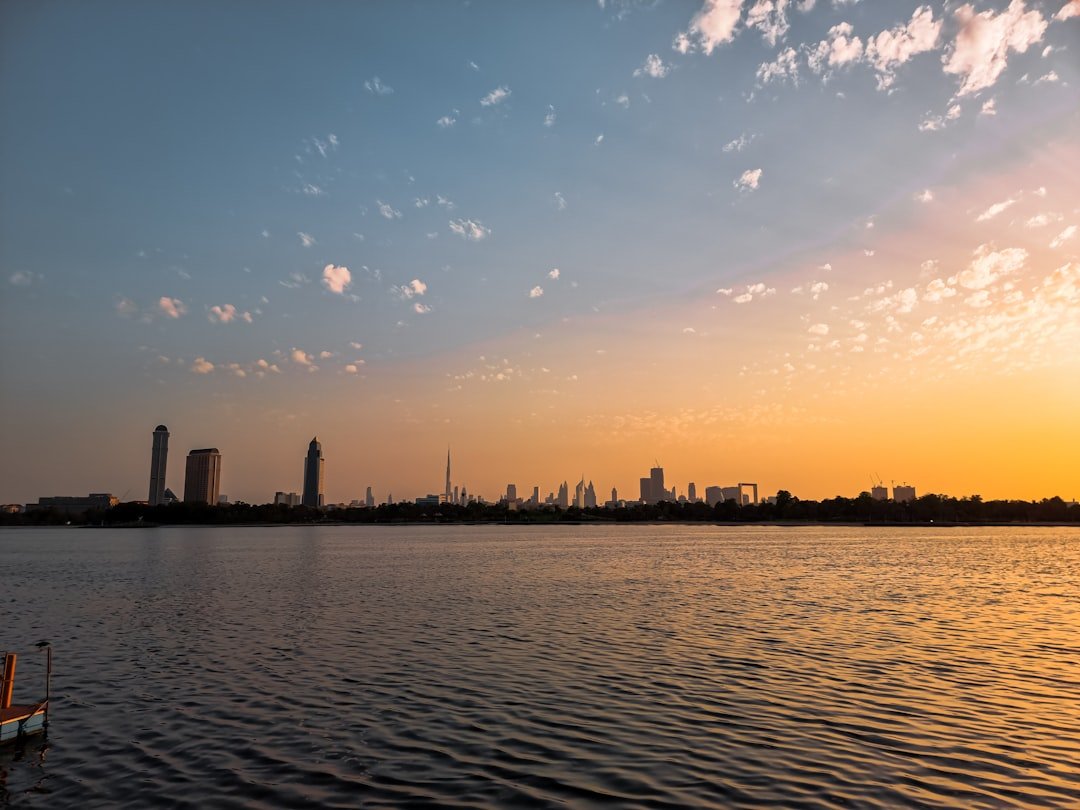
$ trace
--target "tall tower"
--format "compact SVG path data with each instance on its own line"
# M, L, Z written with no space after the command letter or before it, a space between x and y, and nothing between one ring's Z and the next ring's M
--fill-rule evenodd
M166 475L169 433L167 427L159 424L153 433L152 453L148 501L150 506L156 506L164 503L164 494L166 486Z
M324 495L323 491L324 481L324 460L322 455L321 446L316 436L310 442L304 466L302 505L306 507L319 508L323 507Z
M187 458L185 479L184 502L204 503L212 505L217 505L220 490L221 468L221 455L217 448L191 450Z
M665 488L664 479L664 471L662 467L656 466L650 469L650 499L652 503L670 499L670 495Z
M448 445L444 496L446 502L453 502L453 493L451 483L451 468L450 449Z

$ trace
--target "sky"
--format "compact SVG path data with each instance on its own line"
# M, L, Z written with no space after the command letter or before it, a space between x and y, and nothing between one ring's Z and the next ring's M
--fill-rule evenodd
M126 500L147 498L152 430L161 422L171 430L168 485L182 496L184 454L213 445L223 452L223 494L257 504L301 487L306 444L317 434L325 456L327 502L441 493L449 446L455 483L493 500L510 484L546 495L564 481L594 480L599 496L637 497L638 480L657 462L677 489L749 482L805 498L857 495L876 479L957 496L1080 499L1080 0L921 3L866 0L758 0L555 2L69 2L17 0L0 6L0 502L108 491Z

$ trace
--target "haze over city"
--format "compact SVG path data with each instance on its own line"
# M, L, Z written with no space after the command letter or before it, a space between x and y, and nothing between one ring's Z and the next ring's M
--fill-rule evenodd
M0 455L0 502L100 491L145 499L151 432L161 422L172 432L168 486L180 492L189 449L221 449L223 493L255 504L300 487L304 454L313 435L323 443L327 502L441 493L447 444L453 445L455 480L493 500L511 483L544 494L581 477L630 495L656 460L678 488L750 481L808 498L858 494L875 477L918 484L919 491L1009 499L1080 496L1080 97L1080 0L970 4L720 0L653 3L261 3L259 4L9 3L0 12Z

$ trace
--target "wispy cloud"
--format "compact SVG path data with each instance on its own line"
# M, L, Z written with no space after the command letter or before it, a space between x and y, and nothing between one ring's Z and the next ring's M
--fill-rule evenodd
M499 86L480 99L480 104L485 107L498 105L502 103L511 96L512 92L507 86Z
M976 221L981 222L989 220L999 215L1016 203L1016 198L1011 198L991 205L977 217Z
M364 88L371 94L379 96L386 96L394 93L394 89L386 84L377 76L364 82Z
M739 152L746 148L752 141L754 136L743 133L739 137L732 140L725 144L722 148L722 152L729 153L733 151Z
M671 64L665 64L658 54L649 54L646 58L641 66L633 71L633 77L639 77L646 76L659 79L667 76L671 69Z
M491 230L479 222L469 219L459 219L449 221L449 226L452 232L470 241L479 241L485 239L491 234Z
M529 297L534 299L543 296L544 292L543 288L538 285L532 288L529 292Z
M562 211L567 208L567 202L564 196L561 192L555 192L553 196L553 200L557 210Z
M545 115L543 123L545 127L550 128L554 126L556 122L557 116L555 108L553 105L548 105L548 110Z
M201 356L199 356L191 363L190 370L194 373L203 375L208 374L214 371L215 365Z
M28 271L18 271L10 275L8 282L15 286L26 287L30 286L40 281L43 277L41 274Z
M398 219L402 218L402 211L393 208L390 204L377 200L377 206L381 216L389 220Z
M417 302L413 304L413 309L415 313L420 314L426 314L431 312L433 308L423 303Z
M306 248L310 247L316 243L315 238L309 234L304 232L298 232L297 234L300 239L302 246Z
M1060 247L1075 236L1078 230L1075 224L1067 227L1056 237L1049 243L1049 248L1056 249Z
M457 119L452 115L448 114L437 119L436 123L440 128L447 129L455 125Z
M554 280L558 280L561 274L559 268L554 268L548 272L548 278Z

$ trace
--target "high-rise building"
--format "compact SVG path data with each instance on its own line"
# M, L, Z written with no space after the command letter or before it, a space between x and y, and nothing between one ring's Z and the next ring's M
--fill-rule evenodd
M893 488L893 500L898 503L911 502L916 499L916 490L914 486L904 485L900 485Z
M184 503L203 503L213 505L217 505L220 492L222 457L217 448L191 450L187 457L185 478Z
M719 486L707 486L705 489L705 501L710 507L714 507L718 503L723 502L725 499L723 492L723 488Z
M873 485L870 493L872 499L878 501L888 501L888 488L882 485Z
M515 484L507 484L506 497L507 502L515 502L517 499L517 490Z
M688 484L687 495L687 500L691 503L696 503L698 499L697 500L696 484L692 482Z
M556 502L556 505L561 508L565 509L569 507L569 496L568 485L565 481L560 485Z
M156 506L164 503L165 497L169 431L165 425L158 425L153 433L151 466L148 501L150 506Z
M650 488L651 502L655 503L660 501L669 499L669 494L665 488L664 481L664 470L660 467L655 467L650 469Z
M444 497L446 502L452 502L453 494L451 484L451 468L450 449L448 446L447 458Z
M294 507L300 504L300 496L294 492L290 492L276 491L274 498L273 505L284 505L290 507Z
M640 489L640 501L645 504L653 503L651 492L651 479L643 477L639 479Z
M370 486L366 488L365 501L365 506L368 508L373 508L375 505L375 499L373 495L372 489Z
M579 508L584 508L584 497L585 485L583 477L576 486L575 489L575 493L573 503L574 507Z
M585 508L597 508L597 498L593 482L590 480L584 491L584 500L583 504Z
M324 461L321 449L321 445L316 436L310 442L304 466L302 505L306 507L321 508L324 504Z

